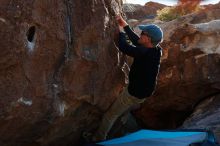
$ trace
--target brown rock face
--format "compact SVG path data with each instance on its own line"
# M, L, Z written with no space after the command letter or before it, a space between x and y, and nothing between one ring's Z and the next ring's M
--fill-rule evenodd
M155 94L151 97L143 104L142 109L137 112L137 116L144 124L148 128L161 129L178 128L183 122L193 111L196 105L205 99L211 97L220 93L220 87L219 89L220 81L220 42L219 38L220 28L220 21L218 20L209 21L206 23L200 23L192 24L191 21L195 19L195 15L189 15L173 21L165 23L159 23L164 31L164 41L162 45L164 49L164 53L158 80L158 85Z
M220 10L220 3L213 5L205 5L203 9L202 10L197 12L197 13L192 14L192 18L191 23L195 24L197 23L208 22L216 19L220 19L220 14L219 16Z
M120 92L124 83L124 76L121 67L124 63L114 43L115 21L115 14L119 12L121 7L121 0L104 0L102 1L90 0L83 1L79 0L65 0L61 1L53 0L48 1L38 0L21 1L17 0L10 1L4 0L0 0L0 56L0 129L0 146L12 146L56 145L79 145L79 140L81 133L87 129L91 130L97 127L99 118L101 114L98 109L103 110L107 109L114 99Z

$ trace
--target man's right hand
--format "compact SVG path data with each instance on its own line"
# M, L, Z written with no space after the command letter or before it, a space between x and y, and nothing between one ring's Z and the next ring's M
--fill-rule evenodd
M116 18L117 21L120 27L124 27L128 25L126 21L123 19L121 15L117 15Z

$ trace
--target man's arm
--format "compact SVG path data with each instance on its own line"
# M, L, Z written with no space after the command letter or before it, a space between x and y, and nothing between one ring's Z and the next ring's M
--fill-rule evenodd
M120 27L122 27L128 36L132 43L136 46L138 46L138 44L139 46L138 41L140 38L129 26L127 22L121 17L121 15L117 16L116 18Z
M129 25L128 25L124 27L124 30L133 44L136 46L140 45L139 44L138 41L140 38L130 27Z
M121 51L127 55L133 57L139 57L145 54L149 49L148 48L133 46L135 45L131 45L127 42L125 33L121 32L119 34L119 47L120 51Z

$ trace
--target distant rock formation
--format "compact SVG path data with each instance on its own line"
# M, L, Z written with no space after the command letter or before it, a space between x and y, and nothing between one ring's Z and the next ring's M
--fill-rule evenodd
M195 13L191 15L192 18L190 19L192 19L190 23L201 23L208 22L212 20L220 19L220 14L219 16L220 10L220 2L214 5L207 5L203 6L204 8L202 10Z
M159 3L153 2L149 2L144 5L145 6L140 5L130 4L124 4L123 7L124 12L125 12L128 19L139 19L137 20L151 19L155 18L157 14L157 10L159 10L167 6Z

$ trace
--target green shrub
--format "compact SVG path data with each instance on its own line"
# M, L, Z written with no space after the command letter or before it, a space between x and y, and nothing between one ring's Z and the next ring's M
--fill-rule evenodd
M157 18L162 21L170 21L179 17L180 16L177 12L175 7L166 7L162 9L157 11Z

